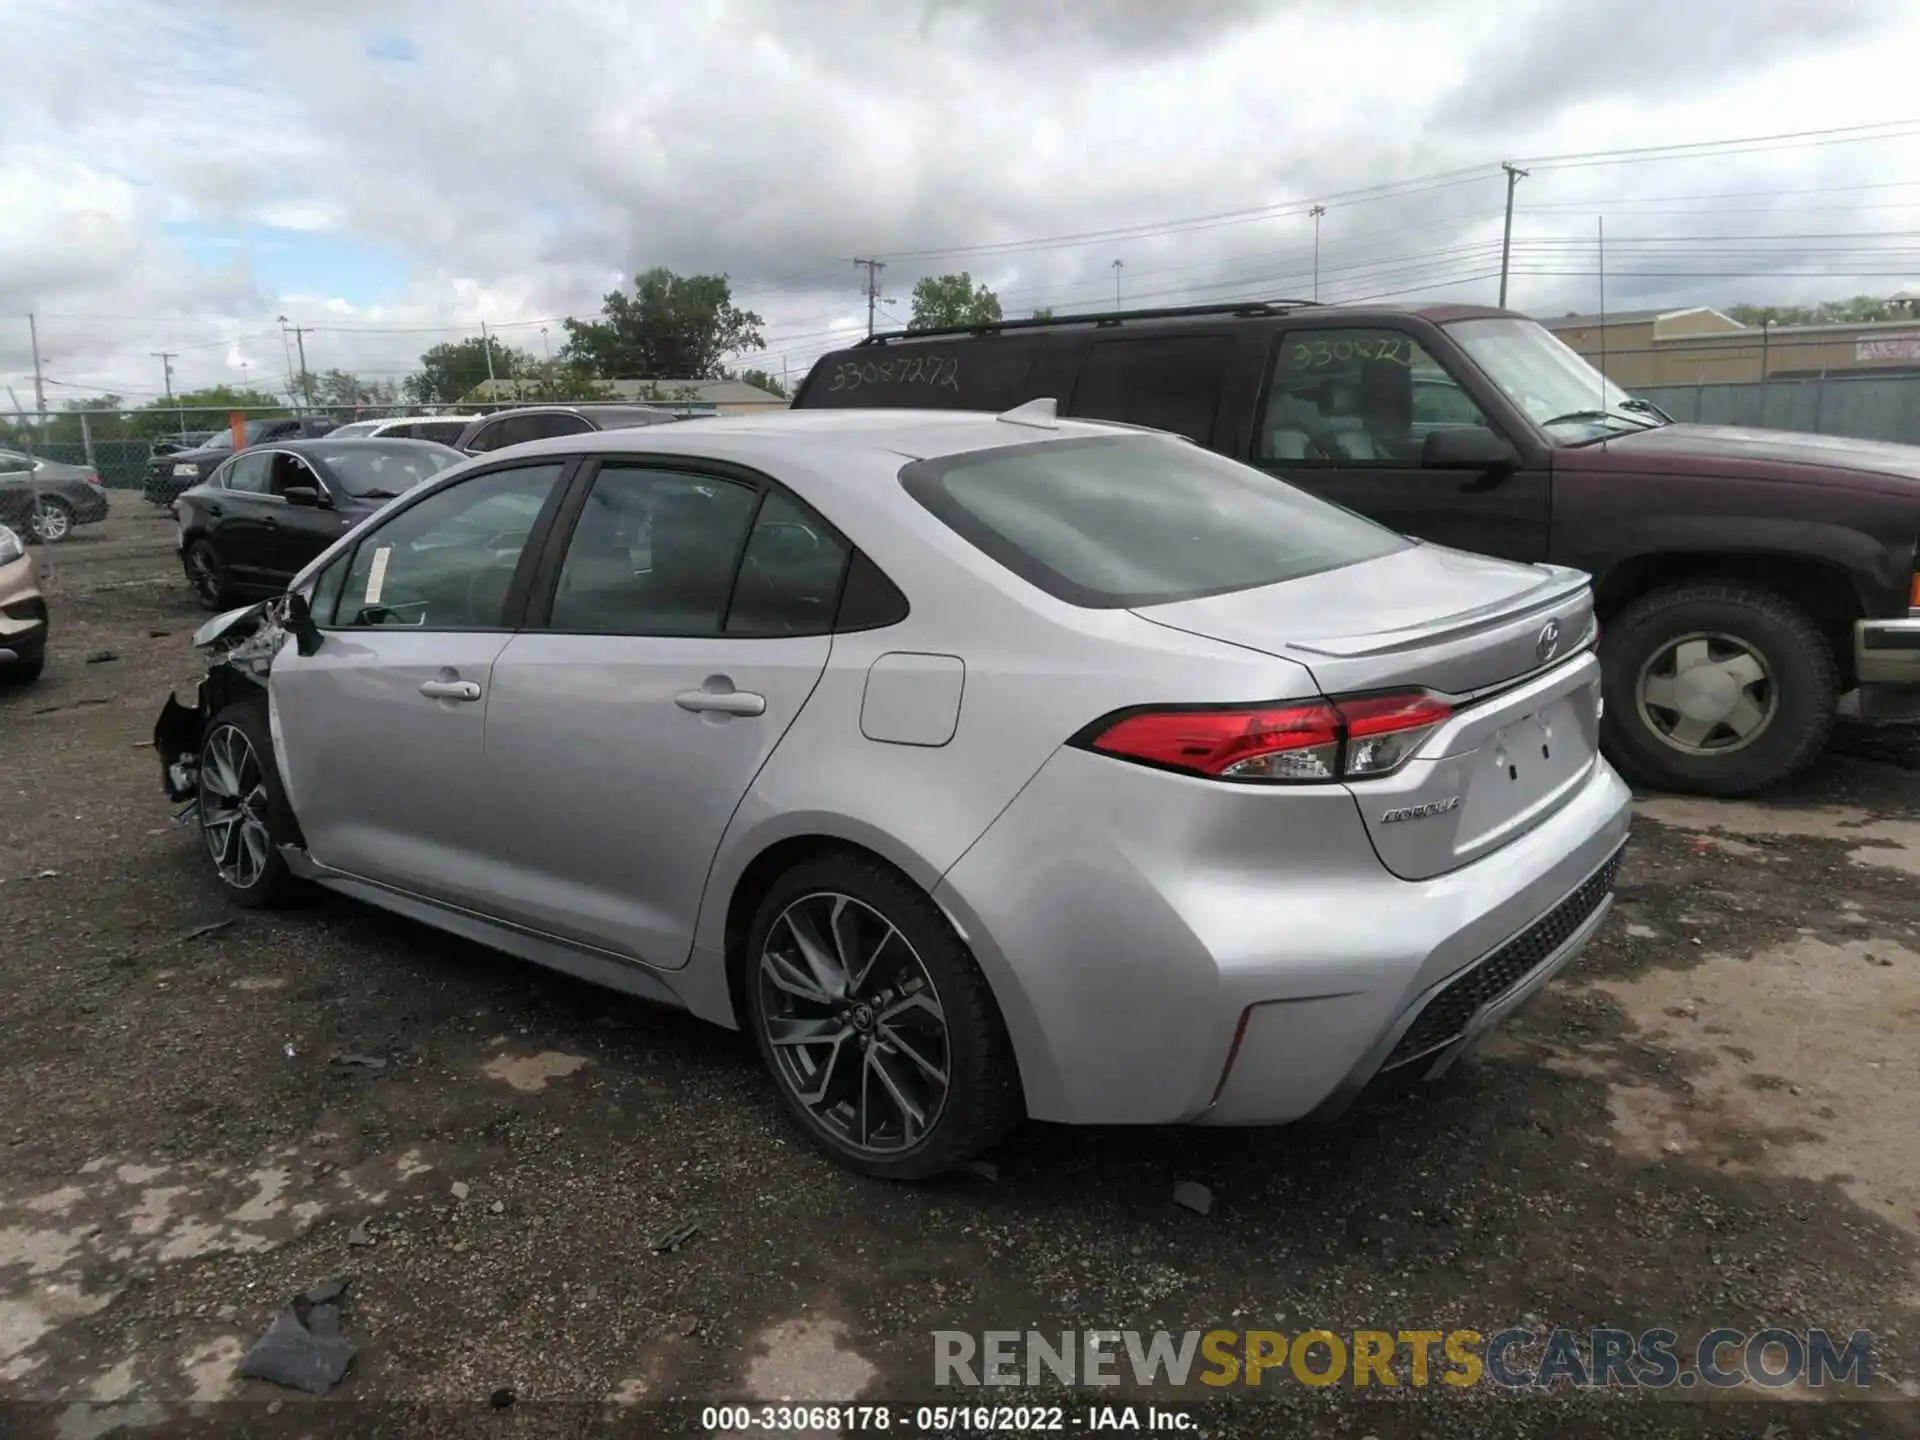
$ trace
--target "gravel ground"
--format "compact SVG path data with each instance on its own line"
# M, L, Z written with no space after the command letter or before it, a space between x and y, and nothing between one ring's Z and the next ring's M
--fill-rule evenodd
M920 1188L887 1187L838 1172L784 1128L746 1046L734 1036L598 992L335 897L275 916L236 911L218 895L191 833L171 826L148 738L162 696L200 673L187 639L202 617L177 573L166 516L119 494L114 518L52 552L53 651L41 683L0 688L0 954L0 1393L48 1407L13 1414L68 1437L188 1423L159 1402L242 1400L255 1434L310 1403L230 1374L288 1296L334 1274L353 1274L344 1326L363 1348L331 1399L428 1405L433 1433L582 1433L622 1416L653 1434L669 1423L645 1405L669 1397L931 1399L933 1330L1540 1327L1869 1329L1877 1335L1878 1404L1701 1402L1676 1394L1426 1392L1377 1412L1347 1387L1280 1386L1215 1407L1209 1434L1920 1433L1920 1165L1913 1115L1920 1060L1920 762L1908 737L1851 736L1791 793L1747 806L1644 799L1613 917L1584 960L1446 1084L1373 1104L1329 1132L1021 1131L982 1173ZM1210 1215L1170 1202L1181 1179L1211 1187ZM665 1254L650 1242L682 1223L699 1233ZM506 1387L517 1404L490 1416L487 1397Z

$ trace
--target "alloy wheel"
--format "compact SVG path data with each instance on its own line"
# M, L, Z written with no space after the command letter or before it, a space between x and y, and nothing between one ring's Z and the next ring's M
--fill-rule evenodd
M842 1145L869 1155L897 1154L919 1144L939 1121L950 1091L951 1051L945 1015L930 974L918 953L897 928L874 908L844 893L819 892L796 899L772 923L757 963L760 1011L779 1080L827 1133Z
M59 543L67 538L71 527L71 518L65 507L57 503L44 503L37 506L30 521L30 527L34 536L44 543Z
M215 605L220 603L220 583L211 549L203 543L196 545L189 550L186 561L190 582L196 592L206 604Z
M1641 668L1636 687L1636 702L1643 724L1666 744L1687 754L1718 756L1744 749L1766 732L1778 708L1777 686L1764 656L1746 642L1725 633L1701 632L1678 637L1658 649Z
M269 798L261 762L250 739L236 726L224 723L211 732L203 749L200 771L199 802L201 824L208 851L222 880L237 889L251 889L264 872L273 849L269 827Z

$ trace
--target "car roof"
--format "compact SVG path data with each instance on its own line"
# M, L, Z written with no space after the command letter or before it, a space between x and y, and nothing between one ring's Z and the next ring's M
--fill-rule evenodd
M390 454L398 450L446 451L458 455L452 447L435 441L406 438L358 435L335 438L331 436L278 438L253 442L243 453L268 449L309 457L361 450Z
M1071 314L922 330L886 331L829 352L813 368L816 372L827 358L917 344L964 341L978 337L1097 332L1104 338L1238 324L1322 327L1347 326L1415 317L1442 324L1470 318L1528 319L1518 312L1483 305L1441 302L1326 304L1296 300L1277 300Z

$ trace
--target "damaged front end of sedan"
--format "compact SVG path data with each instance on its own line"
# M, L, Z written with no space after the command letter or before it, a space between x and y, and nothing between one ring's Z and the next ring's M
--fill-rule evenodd
M191 704L184 704L171 692L154 726L153 743L161 765L163 785L170 800L189 802L174 818L184 824L193 820L198 803L201 743L213 718L230 704L264 693L273 660L290 638L306 654L318 643L319 632L310 619L303 594L287 593L215 616L194 634L192 645L207 657L208 672L197 684Z

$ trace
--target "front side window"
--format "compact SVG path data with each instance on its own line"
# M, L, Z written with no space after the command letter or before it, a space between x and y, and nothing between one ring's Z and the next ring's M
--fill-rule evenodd
M1369 466L1418 464L1426 435L1438 428L1486 425L1485 415L1453 378L1411 335L1391 328L1350 328L1291 332L1283 337L1275 361L1258 454L1264 460Z
M643 466L606 465L597 473L563 559L551 610L551 629L575 633L666 636L713 635L721 631L738 563L760 497L753 487L728 480Z
M1614 384L1556 336L1533 321L1498 317L1455 322L1448 327L1450 335L1494 384L1558 443L1579 444L1667 423L1662 414Z
M1252 468L1166 436L1133 435L1087 440L1048 441L911 463L900 474L907 491L969 542L1013 573L1059 599L1092 609L1150 605L1270 585L1370 560L1408 547L1402 536Z
M269 479L274 457L271 452L248 452L238 456L226 467L224 485L229 491L251 494L269 494Z
M549 462L499 470L456 483L402 511L364 537L356 548L341 591L335 623L352 627L407 627L438 630L495 629L504 624L504 608L512 578L531 533L563 470L561 463Z

